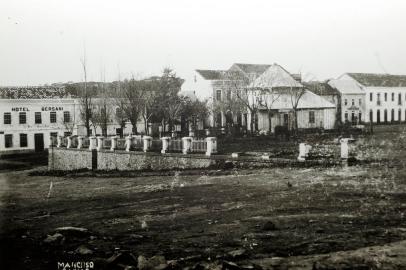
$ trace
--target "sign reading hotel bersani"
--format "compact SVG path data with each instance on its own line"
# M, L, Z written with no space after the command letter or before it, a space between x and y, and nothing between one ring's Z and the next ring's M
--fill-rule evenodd
M42 111L63 111L63 107L46 106L45 106L43 108L42 106Z
M42 109L40 110L45 111L63 111L64 109L63 107L49 106L44 106L40 108ZM28 107L13 107L12 106L11 111L18 112L25 112L30 111Z

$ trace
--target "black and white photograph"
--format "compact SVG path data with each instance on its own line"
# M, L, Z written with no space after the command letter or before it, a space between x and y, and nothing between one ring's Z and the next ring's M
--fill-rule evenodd
M306 0L171 0L1 0L0 5L0 270L352 270L406 269L406 2L399 0Z

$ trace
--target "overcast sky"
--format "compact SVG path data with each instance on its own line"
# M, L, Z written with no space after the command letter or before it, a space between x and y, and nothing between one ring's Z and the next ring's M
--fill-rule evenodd
M159 74L166 65L172 68L182 77L190 79L194 69L228 69L233 62L247 63L280 64L292 73L301 72L311 79L323 79L336 77L345 72L364 72L406 74L406 2L401 0L374 1L360 0L331 1L321 0L262 1L258 0L230 1L165 0L159 1L105 0L0 0L0 85L33 85L57 82L82 81L82 76L80 60L86 47L90 80L99 80L104 69L107 81L116 80L120 70L122 78L133 73L139 76Z

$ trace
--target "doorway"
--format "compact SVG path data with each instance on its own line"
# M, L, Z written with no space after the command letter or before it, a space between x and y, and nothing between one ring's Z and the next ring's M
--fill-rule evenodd
M40 152L44 151L44 137L42 133L36 133L38 134L34 134L34 138L35 152Z

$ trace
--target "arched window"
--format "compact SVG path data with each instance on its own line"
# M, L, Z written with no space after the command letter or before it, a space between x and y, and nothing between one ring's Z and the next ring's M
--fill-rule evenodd
M391 111L391 122L394 122L395 120L395 111L393 108Z
M380 111L378 108L377 113L377 123L380 123Z
M387 109L385 109L384 112L384 122L386 123L388 120Z

